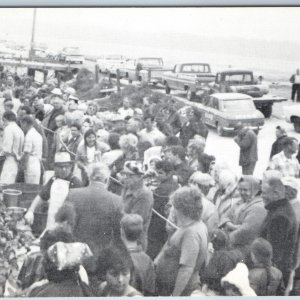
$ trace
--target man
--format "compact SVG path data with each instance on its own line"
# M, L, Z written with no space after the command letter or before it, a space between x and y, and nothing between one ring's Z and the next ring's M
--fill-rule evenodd
M134 112L132 108L129 106L131 106L130 101L128 97L125 97L123 100L123 105L120 109L119 107L118 113L123 117L121 118L126 119L128 117L133 117Z
M206 141L208 134L208 130L205 124L202 122L201 117L201 113L196 109L192 107L188 107L186 111L186 122L181 126L180 133L179 137L182 142L182 145L186 148L190 139L194 138L195 135L199 135L205 139Z
M59 115L64 115L65 112L63 106L63 100L57 97L56 97L52 99L52 101L53 109L49 115L43 120L43 126L47 128L46 132L46 136L48 141L48 162L47 160L48 166L46 166L50 169L52 169L52 165L54 156L54 153L52 153L52 146L54 142L54 133L57 128L56 122L55 118Z
M268 171L267 171L263 180L262 187L262 196L267 213L267 215L262 225L261 236L262 237L269 241L273 248L273 263L283 274L284 283L287 284L290 274L290 273L294 266L294 254L296 250L297 240L297 233L298 231L296 217L292 207L286 198L286 190L280 178L273 176L268 176Z
M91 170L89 178L90 186L76 189L70 191L65 204L71 204L75 212L75 223L73 231L76 241L89 244L88 245L96 258L106 246L112 243L118 243L120 240L120 222L123 212L123 207L121 198L107 190L107 186L110 176L110 170L104 163L96 163L91 166Z
M123 170L121 171L122 179L124 185L122 195L124 205L124 209L125 213L135 214L139 214L143 219L143 232L141 238L141 243L144 250L146 251L147 247L147 236L151 218L152 214L153 201L153 197L152 193L149 189L145 187L143 180L142 175L144 175L141 164L135 161L126 161Z
M164 134L154 126L154 116L149 116L149 115L144 118L144 122L145 128L138 132L139 139L141 142L145 142L146 141L150 142L152 146L162 146L165 142L165 138L166 138Z
M298 178L299 176L300 166L298 161L295 155L298 151L298 142L296 138L288 137L286 137L283 142L283 150L279 153L273 156L269 164L269 169L278 171L283 175L281 176L285 177L289 176Z
M295 96L297 96L296 101L296 102L300 102L300 71L298 68L296 71L296 74L292 75L291 79L290 77L290 81L292 84L292 92L291 97L292 101L295 101Z
M236 127L237 135L234 139L235 143L236 142L240 149L239 165L242 167L242 174L245 175L253 175L256 163L258 159L257 140L257 136L254 132L254 131L250 129L243 126L242 123L238 123Z
M192 169L187 165L185 157L186 155L185 149L181 146L170 146L169 148L168 146L164 152L164 155L165 159L171 163L174 169L174 175L178 178L178 182L181 186L186 185L187 185L188 181L189 178L192 173Z
M127 121L126 128L127 133L131 133L137 136L138 138L138 131L139 133L142 127L141 125L141 121L140 119L136 117L132 117Z
M21 127L25 134L25 138L23 151L23 155L21 161L21 166L24 171L25 179L25 183L32 184L39 184L41 175L41 167L42 153L43 141L42 136L37 132L33 126L34 122L32 116L24 116L21 120Z
M15 183L18 171L18 163L21 158L22 154L24 140L24 136L23 132L20 127L16 123L16 115L11 111L6 111L3 115L3 119L4 127L2 152L5 157L5 161L3 167L0 180L1 183L10 184Z
M276 129L276 140L272 145L270 157L271 160L273 156L279 153L283 150L283 143L285 139L287 136L286 130L280 126L277 126Z
M47 183L42 189L39 195L34 199L25 216L25 218L29 224L32 224L34 220L34 213L37 207L39 207L44 201L48 201L49 204L48 215L46 230L55 227L55 215L59 209L63 204L69 192L69 189L81 187L82 185L80 180L72 174L73 164L71 160L70 154L65 152L59 152L55 154L54 167L55 174Z
M75 158L79 144L80 144L83 138L81 132L81 125L78 123L73 123L71 126L71 133L65 145L66 145L67 149L62 149L70 153L72 161L73 160L75 160Z
M25 106L21 106L18 112L18 119L20 120L25 116L31 116L33 121L33 127L42 137L43 145L42 152L43 150L42 159L45 160L46 160L48 156L48 142L46 137L45 132L43 128L32 115L32 111L31 107L24 105Z

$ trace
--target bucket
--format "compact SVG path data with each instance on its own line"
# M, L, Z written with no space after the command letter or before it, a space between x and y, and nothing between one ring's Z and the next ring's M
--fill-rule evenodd
M18 190L10 189L6 189L2 191L3 193L3 201L6 207L17 207L18 205L20 195L21 197L22 192Z
M13 189L18 190L22 192L21 196L19 197L19 201L17 206L25 208L29 208L33 200L39 193L42 187L41 185L36 184L16 183L15 184L11 184L7 186L7 189Z

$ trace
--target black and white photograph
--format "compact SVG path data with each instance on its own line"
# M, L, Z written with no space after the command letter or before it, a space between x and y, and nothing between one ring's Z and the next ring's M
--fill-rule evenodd
M0 297L81 297L206 296L300 296L300 15L300 7L148 7L0 7Z

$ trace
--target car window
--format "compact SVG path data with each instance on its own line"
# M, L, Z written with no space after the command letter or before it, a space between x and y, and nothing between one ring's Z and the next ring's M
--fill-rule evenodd
M227 100L223 101L223 111L227 112L232 111L242 111L240 110L247 111L255 111L255 106L252 99L240 99L238 100Z
M213 97L209 97L211 98L207 98L206 103L203 104L211 108L218 109L219 109L218 99Z
M176 65L175 68L175 72L178 73L180 72L180 65Z
M183 65L182 70L183 73L207 73L209 72L209 68L208 65L202 64L186 64L188 65Z
M246 74L242 73L240 74L226 74L224 78L224 81L234 84L242 84L240 83L248 84L252 84L253 80L252 75L248 73Z
M139 63L143 64L141 65L150 66L162 66L163 64L163 63L162 59L156 58L141 58L140 60L139 58Z

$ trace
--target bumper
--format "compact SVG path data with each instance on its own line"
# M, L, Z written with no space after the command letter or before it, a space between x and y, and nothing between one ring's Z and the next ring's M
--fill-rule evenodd
M243 127L248 128L252 130L261 130L263 127L263 125L256 126L250 125L246 126ZM229 132L234 132L235 128L233 127L229 127L223 126L225 127L222 127L224 131Z

